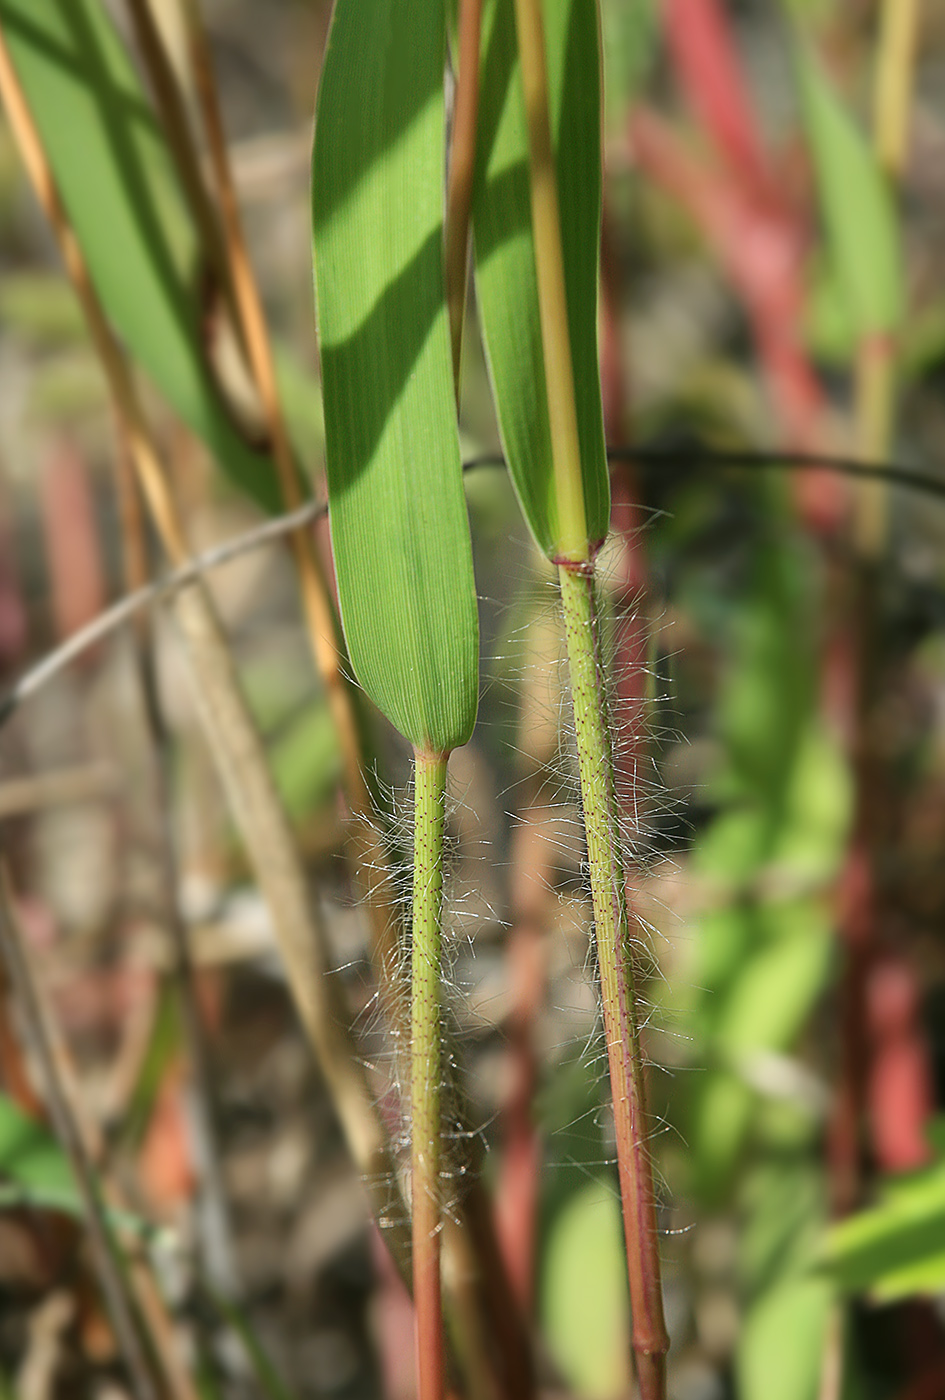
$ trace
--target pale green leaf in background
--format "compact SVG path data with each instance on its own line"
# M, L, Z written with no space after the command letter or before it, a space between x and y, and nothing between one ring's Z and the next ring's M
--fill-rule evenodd
M819 1393L826 1334L830 1319L832 1288L821 1279L801 1274L785 1280L765 1294L748 1315L739 1338L736 1357L737 1394L740 1400L815 1400Z
M850 1291L869 1290L878 1301L889 1302L913 1295L937 1295L945 1291L945 1156L940 1155L931 1167L897 1178L887 1178L876 1205L835 1225L829 1233L822 1264L839 1286Z
M849 313L860 337L894 332L902 319L904 310L903 260L896 214L888 184L867 140L836 95L817 58L801 43L797 53L803 116L814 159L815 172L831 260L847 300Z
M552 1221L543 1259L541 1307L543 1326L550 1350L570 1387L579 1395L592 1400L621 1394L628 1386L629 1328L626 1268L619 1201L605 1182L589 1181L571 1196Z
M24 1207L61 1212L80 1220L85 1217L85 1207L68 1159L56 1139L45 1125L27 1116L12 1099L0 1093L0 1209ZM146 1235L151 1228L142 1218L128 1212L109 1210L106 1216L114 1227Z
M232 480L266 509L277 510L280 500L269 456L251 449L235 429L208 369L201 342L198 249L160 130L113 24L99 0L0 0L0 18L16 69L36 121L64 203L104 308L115 330L181 418L200 437Z

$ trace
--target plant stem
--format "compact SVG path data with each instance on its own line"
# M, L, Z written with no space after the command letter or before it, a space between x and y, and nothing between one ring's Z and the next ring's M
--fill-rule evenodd
M84 1221L109 1320L136 1396L144 1400L158 1400L159 1392L140 1336L127 1274L99 1192L95 1169L88 1155L66 1089L59 1074L49 1032L49 1022L15 914L6 866L0 868L0 954L43 1075L50 1119L70 1164L82 1204Z
M441 1028L439 992L441 948L442 868L447 757L415 753L415 835L411 973L412 981L411 1100L412 1146L413 1262L418 1388L419 1400L442 1400L445 1378L440 1276L440 1199L439 1180L440 1136Z
M395 1173L388 1140L350 1036L340 990L328 973L327 938L316 907L309 899L306 875L295 838L270 772L259 734L243 695L219 619L208 592L199 581L176 597L175 613L192 669L197 709L236 822L268 906L298 1015L319 1061L354 1158L366 1182L377 1215L388 1213L387 1183ZM0 26L0 96L35 192L50 221L67 272L79 299L97 356L103 368L153 526L171 563L179 568L190 562L184 524L127 364L98 299L74 229L69 222ZM396 1223L386 1235L406 1276L405 1232Z
M577 740L605 1031L609 1061L633 1323L633 1345L642 1400L661 1400L665 1393L665 1356L669 1342L664 1320L652 1165L647 1143L648 1123L635 1003L634 980L626 890L615 798L612 744L600 651L600 640L592 569L558 566Z
M445 244L445 268L453 363L455 398L459 401L462 339L466 297L469 231L476 149L476 133L479 93L479 64L482 0L460 0L455 105L448 180Z
M558 518L557 558L579 563L590 558L574 384L556 173L548 107L547 68L540 0L515 0L516 21L529 139L529 176L540 317Z
M914 65L918 39L919 17L919 0L884 0L881 12L881 26L877 50L876 84L874 102L875 145L880 163L893 180L899 180L905 162L914 85Z

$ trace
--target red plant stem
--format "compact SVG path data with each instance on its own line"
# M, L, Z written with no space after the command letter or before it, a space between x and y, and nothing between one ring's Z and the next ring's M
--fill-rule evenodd
M627 130L632 159L689 213L711 247L749 316L774 408L789 442L805 452L829 448L825 438L829 418L827 402L798 335L806 296L804 270L805 228L785 202L697 158L666 121L640 106L633 113ZM797 499L802 518L815 535L833 534L845 515L846 492L827 472L814 472L797 483Z
M738 61L729 19L717 0L667 0L664 9L664 24L667 40L686 96L703 129L707 130L732 173L758 189L770 189L772 185L762 147L757 136L759 125Z
M608 1051L633 1324L632 1339L642 1400L665 1400L665 1357L669 1344L663 1312L660 1258L652 1164L647 1140L649 1125L635 1004L633 960L626 886L616 810L611 737L592 569L559 566L559 572L576 731L606 1043Z
M503 1158L496 1198L497 1225L501 1247L513 1288L526 1314L532 1309L541 1140L532 1112L539 1076L534 1027L544 1000L546 977L545 945L551 848L546 836L547 809L539 806L536 791L513 835L511 904L514 918L507 952L512 1004L507 1024L509 1085L502 1111Z

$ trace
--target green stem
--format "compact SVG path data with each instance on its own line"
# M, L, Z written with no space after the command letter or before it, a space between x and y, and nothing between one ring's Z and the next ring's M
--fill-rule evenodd
M529 140L529 176L539 307L558 519L557 559L584 563L590 556L572 362L555 161L549 119L547 69L540 0L515 0L516 22Z
M418 1389L418 1400L443 1400L445 1377L440 1274L440 1134L441 1026L439 993L441 948L442 870L447 757L415 753L415 837L412 934L411 1093L412 1143L413 1263Z
M664 1321L653 1175L647 1139L649 1125L635 1003L634 979L625 878L622 860L614 785L612 741L603 675L593 569L558 566L574 712L592 894L605 1034L608 1050L633 1323L633 1341L641 1400L662 1400L665 1395L665 1356L669 1343Z

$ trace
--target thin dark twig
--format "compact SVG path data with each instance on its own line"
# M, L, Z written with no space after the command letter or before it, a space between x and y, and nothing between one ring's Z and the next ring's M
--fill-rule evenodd
M127 622L141 610L162 602L207 572L317 519L326 513L327 507L323 501L311 501L297 511L266 521L261 525L195 557L186 564L163 577L126 595L78 631L26 673L0 701L0 729L8 721L17 708L82 653Z
M145 608L153 607L207 572L323 517L328 509L325 501L313 500L291 513L276 517L194 558L165 577L124 596L23 675L0 701L0 730L21 705L88 648L95 645ZM608 447L610 461L631 460L649 470L675 465L704 465L749 470L825 470L856 478L872 477L945 501L945 480L889 462L869 462L853 458L807 454L776 450L760 451L717 449L696 445L691 448L638 447L632 444ZM501 453L486 453L463 462L464 472L490 466L504 469L507 463Z
M105 1303L137 1400L157 1400L157 1393L146 1361L122 1269L95 1182L94 1172L64 1086L60 1080L40 993L35 982L14 911L6 867L0 865L0 952L45 1081L47 1107L58 1139L69 1160L83 1206L84 1217Z
M192 1076L187 1088L192 1148L197 1168L196 1214L198 1251L210 1280L233 1296L241 1293L219 1142L219 1114L209 1042L201 1014L186 922L181 905L178 859L170 789L170 738L165 720L158 681L152 613L140 613L134 630L136 667L144 717L153 760L153 783L158 827L156 859L158 863L170 953L169 977L181 1012L185 1046ZM150 581L142 506L120 421L117 425L119 450L116 456L116 490L120 508L125 580L128 591L147 586Z
M940 499L945 499L945 480L892 462L871 461L825 454L811 454L776 448L761 450L714 448L696 443L691 446L677 447L618 445L607 447L607 457L612 462L633 462L649 472L665 467L707 466L715 468L729 467L738 470L776 470L825 471L854 478L879 480ZM464 471L489 466L504 468L507 464L503 455L497 452L480 455L464 462Z

